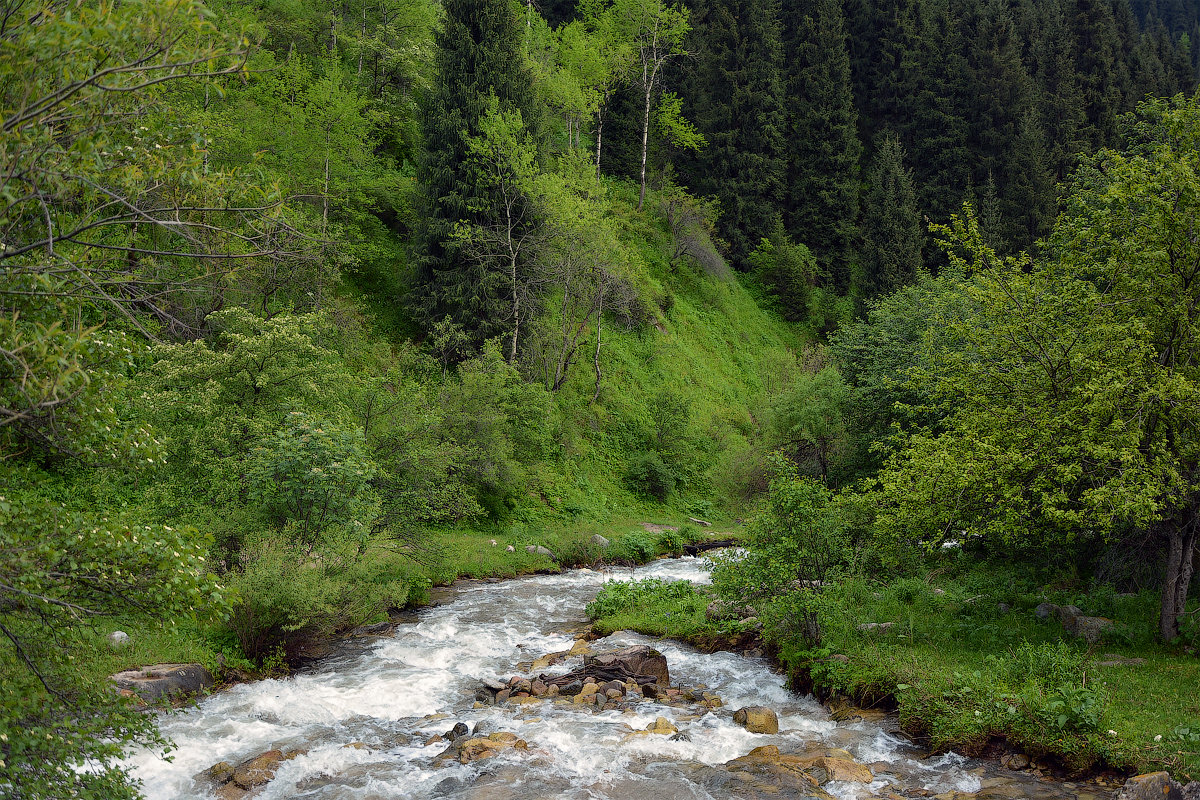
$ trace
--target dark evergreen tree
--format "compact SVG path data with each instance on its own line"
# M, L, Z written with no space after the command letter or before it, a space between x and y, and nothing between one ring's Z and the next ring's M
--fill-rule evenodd
M1013 250L1027 250L1048 232L1053 219L1056 183L1046 138L1035 110L1029 109L1021 121L1017 135L1010 148L1005 168L1005 190L1002 196L1003 208L1003 236Z
M1055 182L1064 180L1073 168L1078 154L1086 146L1084 128L1087 118L1083 93L1077 73L1072 34L1063 1L1051 0L1040 4L1036 18L1035 35L1030 47L1030 70L1037 88L1036 103L1040 125L1045 133L1047 162Z
M1086 121L1083 131L1090 146L1095 149L1115 142L1117 116L1127 108L1127 98L1131 93L1129 65L1121 60L1121 43L1111 3L1107 0L1063 0L1073 36L1077 73L1082 91Z
M849 283L849 271L856 234L858 179L857 174L862 150L858 134L845 25L840 0L787 0L783 6L787 134L787 167L783 214L786 229L792 239L808 246L835 285L845 290Z
M897 136L886 132L876 148L868 174L862 204L862 236L859 248L860 258L854 274L853 293L862 312L867 301L892 292L912 281L922 263L922 250L924 235L917 208L912 173L904 164L904 150Z
M772 219L777 217L783 174L783 124L779 70L781 56L777 8L773 0L702 0L692 5L692 34L687 48L692 57L683 63L678 84L685 105L708 144L699 152L682 154L677 160L680 179L694 194L716 197L721 209L717 232L728 245L731 261L744 269L746 257L773 226Z
M919 208L933 220L944 221L960 207L971 174L969 144L971 129L969 118L973 90L962 23L970 8L953 6L949 0L928 0L922 8L914 53L908 58L910 112L894 126L913 166Z
M489 196L488 184L469 157L469 139L477 136L491 97L498 99L500 111L519 112L527 125L536 130L536 103L530 75L523 65L518 21L508 0L447 0L442 30L437 39L438 76L422 108L422 129L426 149L418 168L424 196L424 225L417 240L415 284L410 298L415 316L427 328L447 315L466 330L476 344L512 330L505 275L501 265L465 252L451 236L457 222L488 226L497 219L496 199ZM531 224L530 214L525 214L525 224Z

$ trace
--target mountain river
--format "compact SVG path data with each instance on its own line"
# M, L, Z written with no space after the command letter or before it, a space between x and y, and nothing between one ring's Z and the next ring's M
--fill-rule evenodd
M134 753L128 763L150 800L226 797L203 773L219 761L236 765L270 749L300 754L280 763L274 779L248 796L261 800L284 798L338 799L453 798L484 800L679 798L827 797L845 798L937 796L989 800L1080 798L1090 800L1111 796L1096 786L1056 783L952 754L928 758L896 732L894 721L835 723L820 704L786 690L784 679L764 660L727 653L703 654L683 645L622 632L590 644L596 651L647 643L666 655L673 685L716 693L724 705L713 710L694 704L676 707L647 699L623 710L602 711L564 702L480 705L475 696L484 681L521 674L538 656L570 649L586 627L584 608L605 581L654 577L705 583L709 577L700 558L664 559L640 568L600 572L585 569L500 582L462 582L387 638L352 640L341 652L290 678L241 684L214 695L184 711L163 716L159 725L177 746L170 762L149 753ZM727 770L723 765L762 745L775 745L784 753L837 748L873 770L873 783L829 782L812 794ZM527 749L508 749L494 757L468 763L438 758L447 742L425 743L460 722L483 732L512 732L527 743ZM752 734L732 721L735 708L765 705L779 713L779 734ZM683 736L634 734L664 716ZM580 666L576 658L537 672L558 675Z

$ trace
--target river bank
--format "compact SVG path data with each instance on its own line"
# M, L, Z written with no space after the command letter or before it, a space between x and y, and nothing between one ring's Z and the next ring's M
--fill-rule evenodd
M465 582L387 637L358 643L293 676L238 685L160 722L178 748L170 764L145 752L127 763L152 800L225 797L212 782L211 769L221 764L245 766L263 755L280 756L256 798L500 798L515 800L547 796L593 798L730 796L831 798L922 797L1062 800L1110 796L1089 786L1068 787L1002 771L996 765L949 755L930 759L873 719L835 719L821 706L788 690L784 678L763 658L701 653L689 647L622 632L582 645L584 606L607 581L645 578L706 580L697 558L661 560L633 570L578 570L498 582ZM584 647L599 651L643 645L659 649L670 668L670 692L616 692L601 703L579 702L579 697L521 697L519 683L578 670ZM737 719L736 709L762 706L776 714L779 732L754 732ZM513 686L512 699L482 698L488 686ZM837 777L828 772L843 761L860 767ZM568 656L549 664L544 656L557 653ZM458 744L475 754L464 759ZM496 752L477 759L479 748ZM455 730L472 732L463 742Z
M917 625L862 623L863 614L886 621L884 603L857 603L852 625L828 625L823 648L808 649L786 634L779 621L768 621L766 643L759 636L765 627L752 608L715 603L710 596L678 587L649 584L611 587L588 609L600 634L621 628L677 639L709 650L725 646L739 652L762 652L787 673L792 687L825 700L834 714L856 714L855 706L892 712L905 733L932 752L957 752L1000 760L1008 767L1038 775L1094 780L1113 787L1136 772L1167 770L1183 783L1194 780L1187 742L1143 730L1146 724L1163 725L1175 715L1187 717L1191 694L1178 688L1191 682L1188 659L1091 651L1064 643L981 647L954 637L956 620L927 611L927 618ZM1012 631L1035 642L1056 639L1049 625L1020 624L1015 613L1007 624ZM923 630L941 625L948 634L932 642ZM838 594L828 593L828 614L838 615ZM928 595L942 603L947 591L927 587ZM1057 675L1045 685L1029 683L1048 673ZM1080 688L1072 692L1066 682L1081 678Z

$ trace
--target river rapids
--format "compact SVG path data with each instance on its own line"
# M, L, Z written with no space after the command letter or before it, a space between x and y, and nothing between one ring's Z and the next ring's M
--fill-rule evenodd
M427 609L388 637L365 642L292 677L237 685L181 712L163 715L159 727L177 746L169 761L148 752L134 753L126 763L150 800L212 799L218 790L202 773L217 762L237 764L273 748L301 754L281 763L273 780L249 795L257 799L353 800L447 798L498 800L635 798L696 799L760 796L762 789L732 782L722 765L766 744L790 753L818 747L843 749L875 772L873 783L829 782L821 789L846 800L904 792L909 796L1023 798L1098 798L1098 790L1046 782L951 754L928 758L885 723L835 723L820 704L790 692L765 660L727 653L703 654L683 645L622 632L592 644L596 650L648 643L667 656L672 684L704 689L721 697L722 708L674 707L647 700L625 711L598 711L571 704L478 705L475 694L484 681L520 674L519 663L570 648L585 625L584 609L605 581L650 578L707 582L703 558L664 559L634 570L579 570L494 583L468 582L456 585L442 604ZM529 747L467 764L435 758L447 745L425 743L460 722L485 732L515 732ZM779 734L751 734L731 719L734 708L767 705L779 713ZM632 734L664 716L686 737ZM806 797L782 786L766 793L781 797ZM539 672L563 673L573 666L565 663Z

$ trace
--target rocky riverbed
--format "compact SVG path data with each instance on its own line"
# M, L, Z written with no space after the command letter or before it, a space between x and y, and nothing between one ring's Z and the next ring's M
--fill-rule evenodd
M1020 771L951 754L929 758L899 735L893 718L871 712L831 714L813 700L792 694L764 660L730 653L703 654L685 646L624 633L587 642L583 609L605 580L651 577L705 581L701 560L686 557L613 573L584 570L497 583L465 583L387 637L352 645L293 678L239 685L162 720L162 729L179 745L171 763L138 753L129 762L150 798L263 798L464 798L494 800L545 798L911 798L1010 800L1017 798L1101 800L1114 794L1102 786L1047 781L1025 764Z

